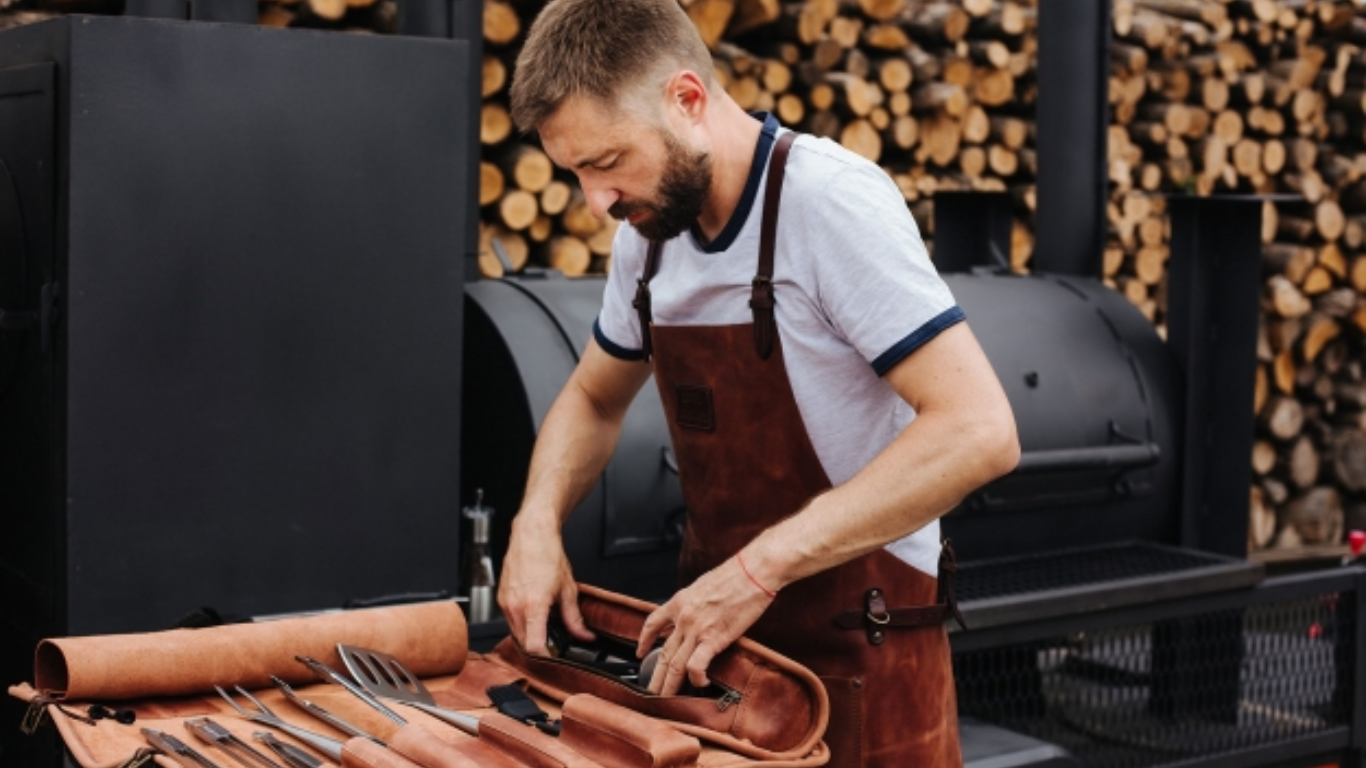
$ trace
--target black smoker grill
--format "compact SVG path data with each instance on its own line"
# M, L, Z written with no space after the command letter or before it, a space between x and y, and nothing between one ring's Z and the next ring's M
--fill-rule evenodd
M1259 199L1173 199L1167 342L1126 300L1099 282L1104 227L1108 8L1092 0L1049 0L1040 11L1039 208L1035 276L1008 275L1010 201L1005 195L937 195L934 255L1014 406L1024 453L1018 470L971 496L942 522L962 561L956 583L969 629L952 634L965 758L970 768L1017 766L1160 766L1360 765L1366 730L1366 684L1360 659L1366 571L1358 567L1274 579L1245 559L1254 358L1259 286ZM467 300L463 474L467 498L478 484L499 511L495 552L505 546L509 518L520 500L535 430L588 340L604 281L539 274L469 284ZM578 578L655 600L672 592L681 513L665 423L655 390L648 384L633 409L607 474L565 527L565 543Z

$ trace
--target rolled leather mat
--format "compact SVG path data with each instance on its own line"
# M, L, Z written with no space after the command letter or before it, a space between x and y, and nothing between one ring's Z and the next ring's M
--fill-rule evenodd
M311 670L295 660L296 655L312 656L337 669L344 669L335 647L339 643L374 649L396 657L419 678L457 673L464 665L468 652L467 629L462 611L452 600L369 609L201 629L183 629L151 633L50 639L40 642L35 655L35 686L38 690L80 700L141 699L209 692L214 685L240 685L249 690L269 686L273 674L293 684L316 680Z

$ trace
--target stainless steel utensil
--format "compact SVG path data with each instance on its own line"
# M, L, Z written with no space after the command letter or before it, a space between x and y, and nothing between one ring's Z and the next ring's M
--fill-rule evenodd
M149 744L171 757L177 762L190 768L221 768L218 765L170 734L165 732L150 728L142 728L141 732Z
M258 710L253 712L242 707L221 687L214 686L218 692L238 714L244 718L282 731L296 738L337 762L341 761L342 742L307 730L284 721L277 716L267 707L248 692L239 686L234 686L235 690L253 704Z
M323 761L317 758L298 747L280 740L270 733L265 731L257 731L252 734L256 739L262 742L293 768L320 768L324 765Z
M325 723L349 735L363 737L384 746L383 741L318 705L299 696L297 692L283 680L272 675L271 679L293 705Z
M206 717L198 717L185 720L184 725L195 737L208 744L214 745L236 761L247 768L284 768L282 766L261 753L220 725Z
M436 706L434 698L424 684L395 658L384 653L338 643L338 653L358 684L370 694L395 701L418 709L453 725L468 733L478 735L479 720L475 717Z
M398 725L406 725L407 721L401 716L385 705L374 696L340 673L322 662L308 656L295 656L296 660L304 664L325 680L330 680L340 685L376 710L390 719Z

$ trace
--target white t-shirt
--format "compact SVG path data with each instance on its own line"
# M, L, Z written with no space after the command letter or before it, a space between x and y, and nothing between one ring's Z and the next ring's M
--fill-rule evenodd
M965 317L936 271L898 189L880 168L830 140L802 134L790 148L779 214L774 266L775 317L794 396L818 458L834 486L846 482L875 457L915 418L914 410L880 377L931 338ZM785 131L768 115L741 202L720 235L704 247L695 232L684 233L663 245L657 274L650 283L654 323L676 327L752 323L749 299L757 262L767 162L775 136ZM622 225L613 244L612 266L594 336L605 352L624 359L642 359L639 319L631 304L649 245L629 224ZM937 521L885 548L919 570L936 576L940 530Z

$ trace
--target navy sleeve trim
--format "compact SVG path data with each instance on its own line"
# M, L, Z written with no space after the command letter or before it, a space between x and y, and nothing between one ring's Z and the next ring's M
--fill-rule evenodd
M593 336L600 347L611 356L625 361L634 362L645 360L643 350L632 350L616 344L606 337L601 328L599 319L595 318L593 325Z
M948 328L966 319L966 315L960 307L955 305L939 314L899 341L872 361L871 365L878 376L883 376L904 359Z

